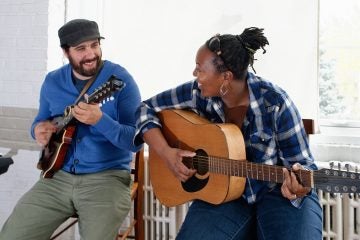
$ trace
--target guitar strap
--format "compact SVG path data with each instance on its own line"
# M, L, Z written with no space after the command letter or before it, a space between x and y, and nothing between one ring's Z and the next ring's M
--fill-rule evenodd
M100 66L97 72L93 77L89 79L84 87L80 93L78 97L75 101L74 105L77 105L80 101L83 96L92 84L94 82L101 71L103 67L104 63L105 62L101 61Z

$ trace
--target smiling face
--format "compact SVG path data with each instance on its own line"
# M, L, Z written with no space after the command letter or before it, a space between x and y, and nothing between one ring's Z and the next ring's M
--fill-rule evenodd
M95 75L100 66L102 54L99 40L97 39L95 40L85 41L74 47L70 47L65 53L66 57L68 58L70 63L73 68L73 72L76 77L80 79L87 79Z
M193 72L193 74L197 79L198 84L201 91L201 95L205 97L209 97L220 96L220 87L224 81L224 77L223 73L218 72L213 62L216 55L212 52L206 47L202 45L199 49L196 56L196 66Z

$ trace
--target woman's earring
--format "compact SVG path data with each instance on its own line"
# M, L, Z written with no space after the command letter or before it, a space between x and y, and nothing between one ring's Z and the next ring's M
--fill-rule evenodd
M223 98L228 92L230 90L226 87L225 86L225 81L224 81L221 86L220 89L220 94Z

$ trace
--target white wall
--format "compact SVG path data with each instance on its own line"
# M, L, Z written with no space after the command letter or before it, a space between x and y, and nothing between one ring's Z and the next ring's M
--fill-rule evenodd
M317 112L317 1L309 0L300 1L292 0L277 0L273 1L259 0L248 1L242 0L225 0L220 2L215 0L196 0L170 1L166 0L142 1L126 1L108 0L104 1L90 0L68 1L68 19L83 17L98 20L102 33L106 38L103 42L104 57L124 65L136 79L140 87L143 98L147 98L161 91L193 78L192 71L195 65L194 60L197 49L209 38L216 33L223 33L240 34L245 27L255 26L265 28L265 33L270 43L264 56L260 50L256 57L255 68L257 74L278 84L286 90L299 108L303 117L316 118Z
M55 69L64 62L57 35L58 28L67 20L84 17L98 21L103 35L107 38L103 42L104 57L124 65L133 75L139 84L143 98L147 98L158 92L191 79L196 51L209 37L216 33L227 33L240 34L244 28L251 26L263 27L270 43L265 54L257 53L255 65L258 74L278 84L286 90L298 106L303 117L316 118L317 102L317 1L309 0L300 1L292 0L278 0L274 1L258 0L249 1L241 0L225 0L220 2L213 0L188 0L178 1L156 0L152 1L82 0L51 0L2 0L0 4L0 21L3 33L0 48L0 91L2 96L0 106L30 107L37 108L39 89L46 72Z
M156 93L191 79L194 66L194 57L199 46L215 33L228 33L239 34L245 28L251 26L264 27L270 44L265 55L257 54L258 61L254 64L258 74L278 84L288 91L304 117L315 117L317 106L316 68L317 64L316 44L317 28L317 0L276 0L272 1L260 0L247 1L243 0L225 0L221 1L209 0L188 0L176 1L162 0L142 1L131 0L125 1L109 0L0 0L0 22L2 34L0 40L0 106L37 108L40 87L46 72L59 67L64 61L57 34L58 28L67 20L75 18L89 18L98 21L102 33L106 38L103 42L104 57L122 64L132 73L139 85L144 99ZM38 152L20 152L14 159L15 163L6 174L0 176L0 227L6 219L18 199L38 178L39 172L35 167L38 157Z
M0 106L35 107L38 101L37 95L45 73L47 69L47 50L48 4L48 0L0 0L0 24L1 28L0 49Z

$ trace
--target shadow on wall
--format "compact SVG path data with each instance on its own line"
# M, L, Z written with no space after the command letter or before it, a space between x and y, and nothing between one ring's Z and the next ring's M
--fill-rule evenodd
M37 113L37 109L24 108L10 107L6 107L0 106L0 147L9 148L16 153L16 149L36 150L40 149L30 135L30 129L32 122L34 118Z
M30 133L30 127L32 122L34 118L37 113L37 109L22 108L12 107L5 107L1 106L0 109L0 147L4 149L0 153L0 174L7 172L11 164L15 163L14 162L12 157L17 155L19 150L23 150L38 151L39 148L35 141L31 138Z
M10 214L16 203L25 192L29 190L39 177L40 172L36 167L39 158L40 148L32 138L30 134L30 128L34 118L37 113L37 109L9 107L0 106L0 155L4 155L0 159L0 228Z

